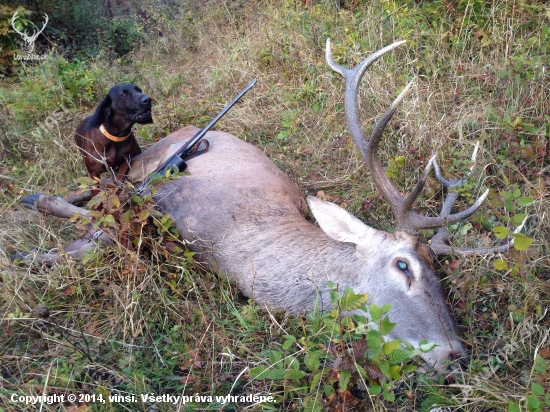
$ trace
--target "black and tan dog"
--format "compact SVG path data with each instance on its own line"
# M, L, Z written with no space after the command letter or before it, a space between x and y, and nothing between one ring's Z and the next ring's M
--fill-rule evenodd
M112 87L105 98L99 104L94 114L83 120L78 127L75 136L75 141L84 158L84 162L89 176L99 178L101 174L109 169L116 173L117 180L122 181L128 172L132 158L142 152L131 130L132 126L136 123L143 124L152 123L151 106L151 98L142 93L141 89L132 84L123 84Z

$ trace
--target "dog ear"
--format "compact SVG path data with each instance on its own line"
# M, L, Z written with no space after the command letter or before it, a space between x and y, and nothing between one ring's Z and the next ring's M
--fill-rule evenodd
M108 94L100 103L96 109L95 113L91 117L88 121L84 130L88 131L98 127L111 115L111 110L112 100Z

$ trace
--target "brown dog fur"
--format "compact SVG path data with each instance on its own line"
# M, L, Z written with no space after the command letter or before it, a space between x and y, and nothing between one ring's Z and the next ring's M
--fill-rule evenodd
M89 176L93 178L99 178L101 174L109 169L116 173L116 179L122 181L129 171L131 159L142 152L138 143L130 128L136 123L143 124L152 123L151 108L151 98L143 93L139 88L131 84L123 84L112 87L107 95L99 104L94 114L83 120L78 127L75 136L75 141L84 158L84 162ZM112 141L101 132L99 128L102 124L110 135L121 137L130 134L126 139L120 142Z

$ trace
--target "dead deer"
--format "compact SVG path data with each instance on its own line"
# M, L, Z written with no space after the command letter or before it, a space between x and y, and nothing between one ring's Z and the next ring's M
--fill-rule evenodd
M217 270L235 280L241 292L262 305L292 313L311 311L316 303L323 309L331 309L327 280L337 284L341 290L348 286L358 293L366 293L370 302L378 305L391 304L390 319L398 324L389 336L416 344L425 339L438 345L423 357L427 364L439 371L445 370L447 362L467 358L465 347L458 336L457 324L445 302L445 294L432 265L430 247L421 242L418 231L424 228L439 228L466 219L476 211L487 195L487 190L469 209L453 214L449 213L456 198L452 192L439 217L428 217L415 212L412 206L424 186L432 165L436 165L435 156L429 161L417 184L407 196L401 195L387 178L377 151L383 130L412 84L407 86L377 123L368 142L362 134L358 113L358 89L363 76L373 61L404 42L397 42L374 53L353 70L345 69L333 63L329 41L327 41L326 58L330 67L345 77L345 108L349 130L381 194L390 205L396 220L395 232L391 233L371 228L337 205L309 196L307 201L319 227L305 220L305 207L301 190L256 147L229 134L217 131L206 134L211 149L205 154L189 160L187 175L159 185L155 197L159 209L172 217L183 239ZM136 158L128 177L133 182L141 181L176 150L180 144L193 136L198 129L188 126L161 140ZM78 209L46 195L34 195L23 199L27 206L43 212L66 216ZM468 254L494 252L499 249L456 249L447 244L448 233L442 229L431 246L440 255L451 252ZM436 167L436 176L447 187L461 183L445 181ZM72 252L80 245L72 244ZM42 259L38 253L31 258Z

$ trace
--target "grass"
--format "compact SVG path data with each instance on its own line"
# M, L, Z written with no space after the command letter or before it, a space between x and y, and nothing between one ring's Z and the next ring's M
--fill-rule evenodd
M480 167L470 191L475 197L480 183L491 189L489 200L468 226L454 229L457 243L470 243L485 236L497 224L514 227L507 220L522 210L530 216L524 233L535 240L525 252L513 250L501 256L510 270L496 270L493 257L443 258L438 269L473 360L461 381L447 386L415 374L393 385L397 399L393 404L376 395L354 406L335 400L326 410L431 410L439 406L462 411L510 410L536 411L550 392L548 371L550 271L548 206L550 177L548 147L550 128L548 58L550 8L544 3L469 1L407 2L403 1L345 2L339 11L332 2L206 2L194 8L182 3L178 15L166 19L152 6L142 7L159 21L158 30L143 30L144 44L124 56L109 61L96 56L76 62L53 52L47 62L27 68L24 76L5 80L0 95L0 132L2 144L0 222L0 264L1 270L0 409L33 410L28 406L11 402L10 396L47 393L120 394L224 395L271 394L280 399L278 404L231 403L222 410L301 410L312 396L331 398L322 388L310 388L312 372L302 366L306 377L281 381L250 379L251 368L270 364L274 350L303 362L304 353L294 346L284 347L288 335L314 342L308 318L271 313L240 296L235 285L193 261L191 256L170 252L176 243L166 232L162 237L150 220L136 231L146 253L122 246L89 257L83 264L64 260L52 267L13 265L9 256L15 250L60 248L79 235L73 224L29 213L21 208L19 199L26 194L77 188L75 179L86 174L72 137L77 125L114 83L133 82L154 98L155 124L137 128L142 148L187 124L204 125L253 77L259 84L216 126L259 146L310 195L321 190L370 225L387 230L393 226L389 208L381 201L347 133L343 109L343 83L323 62L324 40L331 36L335 58L340 64L355 65L372 51L401 38L409 42L372 66L361 88L361 116L367 132L410 78L417 82L386 131L380 157L395 164L395 185L404 192L412 188L432 150L447 174L461 174L476 140L481 141ZM82 403L92 410L150 410L154 403L159 410L175 410L166 402ZM433 178L416 206L420 211L436 213L443 196ZM533 199L531 207L507 206L503 193L517 191ZM179 410L199 410L207 404L190 402ZM41 410L66 410L44 403ZM59 122L47 121L56 112ZM208 410L221 410L213 401Z

